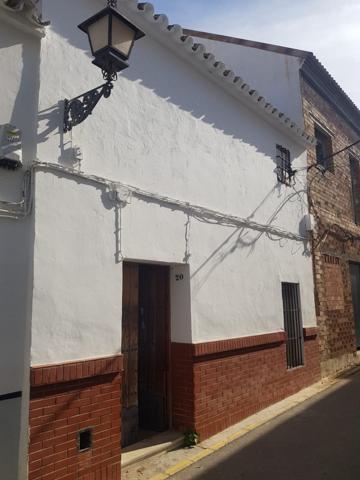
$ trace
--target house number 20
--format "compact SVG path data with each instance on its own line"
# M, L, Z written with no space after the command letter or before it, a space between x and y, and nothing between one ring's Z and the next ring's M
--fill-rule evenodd
M184 275L182 274L177 274L175 275L176 281L182 281L184 279Z

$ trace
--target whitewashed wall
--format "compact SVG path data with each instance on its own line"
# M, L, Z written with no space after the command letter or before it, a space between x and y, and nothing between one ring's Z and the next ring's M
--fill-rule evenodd
M0 478L15 480L18 474L19 448L26 449L26 424L21 425L21 416L28 416L28 374L29 370L31 305L32 293L33 223L33 218L19 220L0 218L0 396L22 391L22 398L0 401ZM27 167L36 158L36 143L39 79L40 51L40 38L24 32L15 26L8 23L6 14L0 9L0 87L2 94L0 100L0 124L12 123L23 130L23 158ZM13 172L0 169L0 201L17 202L21 200L24 170ZM25 464L20 461L20 472Z
M172 275L183 271L185 284L172 282L172 341L196 342L283 330L281 281L300 281L301 287L304 325L315 325L311 258L305 255L303 243L259 236L258 232L209 224L202 218L189 217L182 211L161 202L132 198L130 203L118 210L109 200L104 188L63 175L44 172L37 174L32 347L32 364L39 364L119 353L121 344L122 265L117 258L173 264ZM306 166L306 150L224 92L210 80L149 35L136 43L131 60L131 67L120 76L109 99L101 101L90 118L74 129L72 137L61 134L61 113L59 102L62 98L75 96L101 83L101 75L90 61L86 37L75 26L100 8L101 2L48 0L45 5L45 17L53 22L42 47L40 109L45 114L40 118L38 158L42 161L71 166L71 146L78 145L84 154L80 167L83 172L130 184L163 195L263 223L268 222L295 233L299 233L299 225L307 211L303 177L294 189L277 185L275 172L275 146L278 142L291 150L296 166ZM189 267L183 266L188 257Z
M32 238L31 219L18 221L0 218L0 234L1 238L0 259L0 310L1 314L0 335L2 345L0 349L0 365L5 366L0 384L0 394L22 390L24 367L24 346L28 308L29 289L31 282L29 270L31 263L29 256L32 246ZM1 22L0 35L0 57L1 73L0 86L2 91L7 93L1 96L0 124L12 123L23 130L23 148L24 160L27 165L35 158L36 146L36 123L39 82L40 40ZM24 170L13 172L0 169L0 200L18 202L22 199L22 183Z
M301 97L299 72L303 60L298 57L235 44L202 38L196 38L196 41L205 45L208 51L218 57L235 72L254 88L260 92L269 101L281 111L285 113L293 119L299 126L303 125L302 101Z

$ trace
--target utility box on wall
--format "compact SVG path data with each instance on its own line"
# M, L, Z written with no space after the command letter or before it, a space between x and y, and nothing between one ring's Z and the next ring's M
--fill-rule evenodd
M20 129L13 125L9 124L4 125L0 126L0 167L11 170L15 170L19 168L23 165L22 158L22 133Z

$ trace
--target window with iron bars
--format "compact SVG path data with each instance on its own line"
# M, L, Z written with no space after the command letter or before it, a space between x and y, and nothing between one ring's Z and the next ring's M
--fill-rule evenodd
M299 284L293 283L282 283L283 315L284 313L284 328L287 336L286 345L286 352L287 368L289 369L304 365L304 341L300 305L300 299Z
M278 181L286 185L290 186L293 184L293 180L295 173L292 168L291 163L290 151L280 145L276 145L277 174Z

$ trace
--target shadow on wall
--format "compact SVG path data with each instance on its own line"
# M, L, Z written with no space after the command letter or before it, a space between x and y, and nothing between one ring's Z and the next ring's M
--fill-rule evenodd
M91 16L95 14L106 6L106 0L76 0L76 3L72 0L64 0L60 2L57 0L48 0L43 3L43 17L50 19L51 23L50 28L66 39L69 43L78 49L86 52L90 59L91 55L89 49L89 45L85 34L77 28L78 25Z
M263 119L232 97L178 56L149 37L145 37L137 42L132 54L130 68L121 73L113 95L106 107L115 111L118 107L116 102L121 102L123 92L121 87L129 82L134 86L132 101L125 104L136 112L135 119L146 107L143 102L149 97L145 90L150 91L176 108L185 111L194 118L201 121L237 141L235 153L226 158L227 167L233 164L237 170L243 146L248 146L254 152L261 152L273 161L276 168L275 147L276 130ZM96 12L101 6L99 2L92 1L91 6L94 12L89 12L88 3L82 0L71 6L72 17L70 22L65 7L54 0L49 0L47 17L53 19L52 27L56 33L64 37L74 46L88 53L90 63L90 54L86 36L77 29L77 25L84 19L84 11L87 16ZM228 239L211 254L205 264L217 258L212 268L216 268L216 264L239 248L248 248L251 254L258 239L267 232L250 232L245 227L235 228ZM39 141L45 141L52 131L61 126L58 106L39 113L42 120L48 118L48 126ZM292 192L284 197L279 192L279 203L267 222L269 226L274 223L279 213L289 201L300 201L299 196L305 192ZM187 218L185 222L185 245L184 261L188 261L190 255L189 222L194 216L183 210ZM118 261L121 261L121 208L116 207L115 229L119 236L117 249ZM247 219L253 219L256 213L279 188L274 172L274 186ZM180 124L174 112L174 127L171 132L174 137L174 145L178 144L175 137L179 135L177 130ZM304 151L303 147L293 145L292 157L297 157ZM257 168L261 168L261 162L266 161L261 155L253 157ZM144 136L150 151L152 142L156 141L156 137ZM65 151L63 137L60 132L60 147L62 151L60 161ZM160 207L166 207L161 201L151 200L152 203L158 203ZM304 254L308 254L308 248L304 243ZM196 218L197 221L210 221L205 218ZM285 135L279 131L279 139L283 139ZM150 120L156 123L156 115ZM196 162L195 156L188 161ZM126 88L127 96L131 89ZM276 242L282 240L270 238Z
M51 22L50 28L63 37L71 44L80 50L84 51L91 61L91 54L86 36L76 26L84 20L84 12L89 12L89 4L93 6L93 12L87 15L93 14L105 6L105 2L82 0L78 0L75 2L60 2L56 0L48 0L43 4L44 18L49 18ZM63 123L64 103L62 99L56 104L50 105L45 109L38 112L37 124L42 126L37 138L37 144L46 143L54 133L59 136L59 163L67 167L72 167L79 166L79 161L76 157L76 151L73 147L71 133L66 136L63 132ZM70 69L59 69L59 75L71 75ZM59 91L59 99L65 98L65 94ZM94 88L99 84L95 81ZM96 79L96 73L93 78ZM80 94L85 92L79 91Z
M269 152L269 134L260 135L255 125L263 129L265 121L244 106L237 100L225 92L217 85L205 77L193 67L179 58L169 50L157 44L146 36L139 41L134 49L131 60L131 67L122 73L123 77L144 87L176 107L189 113L196 119L208 124L220 132L244 143L272 158L274 154L274 147Z
M300 251L304 257L310 257L309 241L304 239L303 242L295 242L283 236L274 236L266 227L261 231L254 230L244 226L234 229L231 233L206 259L191 275L191 279L196 279L196 286L193 293L198 293L216 269L225 259L240 249L247 250L247 256L253 254L255 250L257 242L265 235L270 241L278 243L280 248L284 247L285 243L291 241L293 245L292 248L292 255L297 255ZM269 217L266 224L269 228L275 222L282 209L286 206L288 202L297 201L301 202L304 208L307 208L304 198L306 194L306 189L300 189L288 194ZM253 212L246 219L251 220L256 212L267 199L277 189L276 185L264 198ZM307 223L305 214L299 225L299 235L306 237L307 234L306 229ZM202 222L207 221L200 217L196 217L197 221ZM222 224L230 228L231 225Z
M20 83L14 104L12 114L9 123L13 123L22 130L22 138L24 159L30 161L36 157L37 133L37 122L36 122L38 107L40 76L40 39L27 36L12 28L10 29L3 25L0 34L0 50L17 46L21 46L22 52L22 69ZM6 73L2 72L3 81Z
M9 64L1 73L1 83L6 95L1 102L2 106L0 113L1 123L12 123L22 130L22 139L23 161L27 166L36 158L37 146L37 120L40 74L40 39L25 34L3 23L0 30L0 55ZM10 201L19 201L23 171L13 172L1 170L0 175L0 184L1 198ZM21 51L21 58L17 61Z
M118 101L121 102L121 84L125 79L133 83L139 84L175 106L189 113L195 118L208 124L224 134L241 141L274 160L275 148L272 144L273 132L266 132L273 127L262 128L266 121L246 107L241 107L239 101L225 92L209 79L205 77L187 62L178 57L175 53L159 44L146 35L142 40L137 41L130 60L130 68L122 72L116 87ZM89 11L89 2L82 0L69 4L69 8L64 7L63 1L49 0L47 7L46 16L52 19L52 29L58 34L66 38L69 43L77 48L86 52L91 60L87 37L76 27L84 19L84 15L88 16L96 12L104 6L99 2L91 1L91 11ZM134 100L129 107L137 110L137 116L141 109L142 96L134 95ZM111 96L109 108L116 109L115 96ZM297 151L292 152L296 158L304 148L299 147ZM97 73L94 71L94 87L97 87ZM264 130L261 136L254 125L256 125ZM49 122L50 128L54 127L55 120ZM71 7L71 17L70 22L68 12ZM279 139L285 135L279 132Z
M23 390L22 401L9 400L2 403L2 415L7 415L8 421L0 431L0 444L5 447L0 450L1 478L26 478L26 462L21 460L25 458L27 447L27 395L30 358L30 337L32 302L33 256L34 244L34 225L33 218L18 220L0 219L1 241L0 262L0 294L1 314L0 337L2 339L0 351L0 363L7 366L2 375L1 389L3 394ZM22 130L23 160L26 168L37 156L37 119L40 77L40 39L25 33L2 22L0 32L0 56L2 60L1 83L5 94L1 101L1 123L12 123ZM8 201L19 201L24 169L14 172L0 171L0 186L1 198ZM19 472L16 474L17 466L19 460Z
M210 215L205 211L202 215L200 210L196 213L188 207L174 204L170 205L160 199L154 198L149 198L133 193L134 196L145 203L156 205L160 207L184 213L184 263L189 263L191 256L191 225L193 221L226 227L232 230L230 234L206 259L191 275L192 279L197 278L197 292L201 289L218 266L228 257L240 249L247 250L249 256L253 253L260 238L265 234L270 241L279 243L280 249L289 240L296 246L293 255L298 254L299 249L303 248L303 255L309 256L308 243L305 239L303 244L299 241L295 242L287 238L286 232L282 235L276 236L269 230L278 215L288 202L294 201L298 196L306 194L305 190L291 192L286 196L268 219L267 223L261 231L256 229L247 227L246 225L239 227L227 220L222 221ZM122 246L122 211L128 204L114 197L107 186L94 183L94 181L81 177L77 177L68 172L54 171L50 173L60 178L65 178L79 184L90 184L99 191L101 201L105 209L114 211L114 240L115 244L114 255L115 263L121 263L123 259ZM264 201L270 196L277 187L276 185L264 198L264 199L248 218L250 220ZM302 221L299 226L299 235L305 236L304 226L306 222Z
M103 206L106 210L114 210L114 260L117 264L122 262L123 258L122 254L121 221L121 212L124 207L125 209L126 204L112 197L108 186L93 181L93 180L82 177L77 177L75 171L73 176L73 173L65 171L53 171L49 174L55 176L59 179L63 179L65 178L69 181L84 185L90 185L98 191L100 195L100 199ZM61 221L59 227L58 234L61 235Z

